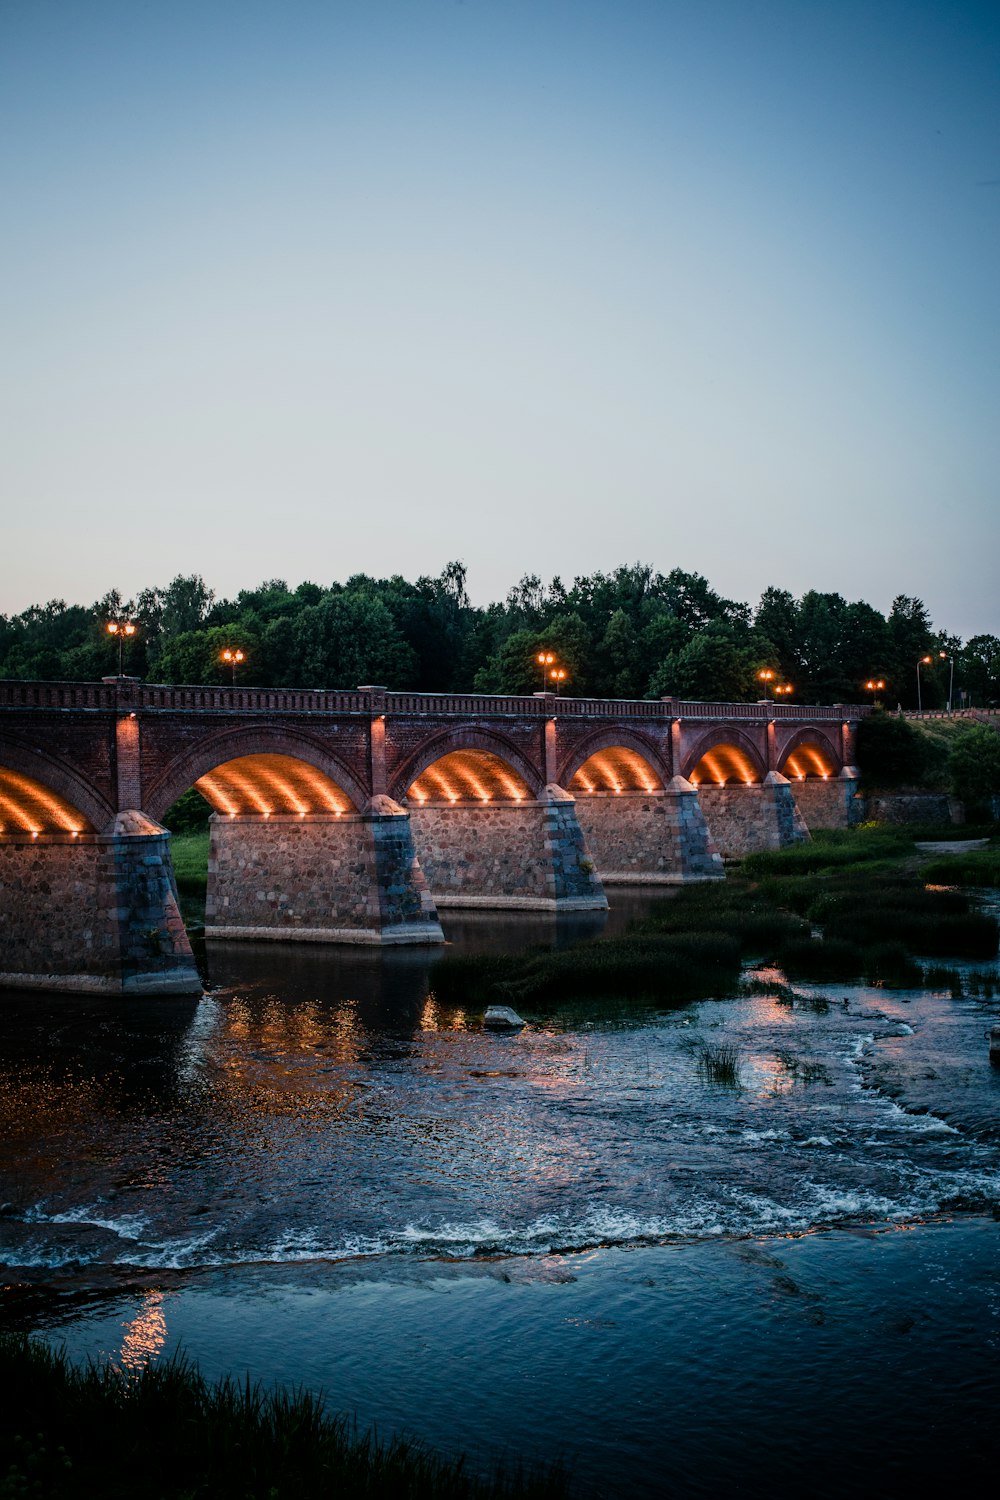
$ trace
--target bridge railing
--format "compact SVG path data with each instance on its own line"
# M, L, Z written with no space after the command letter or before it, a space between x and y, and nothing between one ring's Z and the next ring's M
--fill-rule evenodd
M814 706L767 703L733 703L672 699L640 700L538 695L440 694L376 690L278 689L230 686L147 684L128 677L98 683L0 682L0 708L89 709L112 711L143 709L154 711L346 714L370 715L375 713L470 717L489 716L611 718L666 722L674 718L764 722L769 720L830 721L857 720L872 712L867 705Z
M99 683L73 682L69 683L22 681L1 681L0 686L0 707L13 708L53 708L114 710L118 700L115 686Z

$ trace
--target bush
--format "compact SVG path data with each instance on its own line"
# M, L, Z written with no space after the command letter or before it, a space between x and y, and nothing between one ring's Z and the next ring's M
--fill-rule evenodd
M927 863L922 872L928 883L967 886L1000 886L1000 847L995 846L963 854L945 855L938 856Z
M921 784L929 767L929 748L925 737L903 718L883 712L876 712L859 723L856 740L856 763L866 783L885 787Z
M866 950L864 958L864 975L866 984L891 988L916 988L922 985L924 977L921 968L913 961L904 945L898 942L888 942L875 945Z
M789 978L812 980L816 982L840 982L859 978L865 969L862 952L858 945L841 939L808 938L793 941L783 946L778 956L779 965Z
M984 724L976 724L966 728L952 746L948 758L948 774L951 788L975 814L986 814L993 796L1000 792L1000 734Z

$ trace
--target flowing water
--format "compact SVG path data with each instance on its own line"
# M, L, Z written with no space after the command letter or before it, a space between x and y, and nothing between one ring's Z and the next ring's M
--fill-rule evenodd
M668 1011L594 1006L539 1016L514 1037L483 1032L480 1013L437 1004L429 954L212 944L206 960L210 990L200 1002L3 996L0 1090L4 1322L64 1340L71 1351L133 1362L183 1344L211 1375L231 1370L326 1390L332 1406L487 1458L500 1448L566 1455L582 1494L794 1493L803 1462L818 1465L808 1485L818 1495L877 1472L884 1477L986 1455L1000 1365L1000 1071L989 1067L984 1036L996 1002L846 986L802 986L793 1004L773 992ZM451 915L446 931L458 950L570 941L595 925ZM618 892L610 926L621 926L651 898ZM711 1065L716 1047L729 1049L730 1072Z

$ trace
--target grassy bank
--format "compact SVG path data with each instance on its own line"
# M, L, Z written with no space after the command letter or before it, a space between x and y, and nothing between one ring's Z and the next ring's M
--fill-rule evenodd
M12 1336L0 1336L0 1380L9 1394L0 1405L0 1497L44 1495L52 1500L202 1500L310 1500L314 1497L383 1497L387 1500L514 1500L564 1496L568 1490L560 1473L497 1472L485 1481L470 1476L462 1460L440 1460L416 1442L358 1434L345 1419L327 1416L320 1401L304 1393L265 1392L259 1387L226 1380L211 1386L181 1357L132 1374L106 1366L78 1368L43 1344Z
M179 892L183 895L204 897L207 887L207 874L209 835L207 828L202 831L174 834L171 840L171 853Z
M929 889L915 839L954 838L955 830L869 827L851 831L820 833L810 842L784 851L749 856L724 884L680 888L621 938L593 940L556 953L445 957L434 967L431 983L437 1000L456 1005L503 1003L530 1008L558 1007L588 998L639 1000L665 1007L737 992L744 959L774 963L791 979L833 982L856 980L889 987L939 986L944 971L953 987L952 971L922 966L920 958L989 959L996 955L1000 938L996 919L977 910L963 891Z

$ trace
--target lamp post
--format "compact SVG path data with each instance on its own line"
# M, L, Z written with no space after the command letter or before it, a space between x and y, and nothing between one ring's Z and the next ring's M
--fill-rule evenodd
M135 635L137 628L134 622L117 619L106 622L106 630L108 635L118 640L118 676L123 677L123 650L125 639L130 639Z
M237 666L245 660L245 654L241 649L225 648L220 654L220 660L231 666L233 687L235 684L235 674Z
M782 696L786 697L794 692L794 686L791 684L779 684L774 688L775 696Z
M542 683L542 690L545 691L546 683L547 669L552 666L556 659L553 653L544 651L537 654L536 660L540 667Z
M866 689L872 693L873 697L873 707L878 707L878 701L877 694L885 688L886 684L884 680L880 678L878 679L869 679L865 685Z
M918 707L918 712L922 711L921 678L920 669L922 665L931 664L933 659L930 655L923 655L917 660L916 667L916 676Z
M764 683L765 691L765 701L768 701L770 694L769 687L776 674L771 668L765 668L760 670L757 674L758 679Z
M567 678L567 671L562 668L553 668L549 675L556 685L556 695L559 696L561 683Z
M954 654L939 650L938 655L940 660L948 660L950 664L947 710L949 714L952 712L954 671Z

